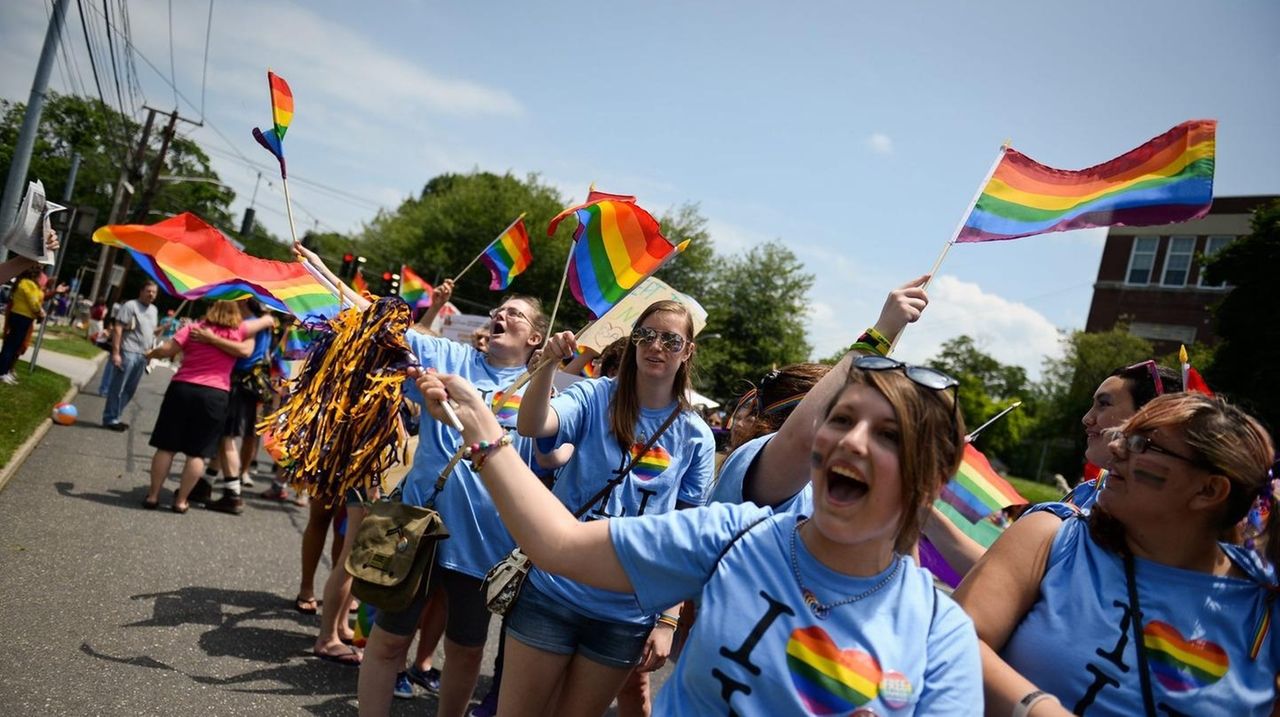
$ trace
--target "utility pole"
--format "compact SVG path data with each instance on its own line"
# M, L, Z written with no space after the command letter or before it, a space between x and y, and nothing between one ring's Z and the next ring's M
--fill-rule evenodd
M112 206L106 221L107 226L119 223L121 216L125 213L128 202L126 193L131 196L140 177L142 164L157 110L148 107L148 115L138 144L128 166L121 168L121 174L117 182L113 195ZM114 264L114 248L104 245L100 249L98 263L89 297L91 302L97 303L100 291L108 280L108 268Z
M0 231L5 231L13 224L25 184L51 72L65 19L68 0L55 0L52 14L46 33L24 118L16 143L0 203ZM0 246L0 262L8 258L8 250Z

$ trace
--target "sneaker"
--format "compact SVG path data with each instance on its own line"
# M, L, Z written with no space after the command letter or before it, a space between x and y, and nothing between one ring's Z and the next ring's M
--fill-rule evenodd
M397 675L393 692L394 697L400 699L411 699L415 697L413 685L406 672L400 672Z
M212 494L212 485L205 477L200 477L190 493L188 499L190 502L207 503L211 500Z
M108 425L107 428L113 431L118 432L126 432L129 428L129 424L122 422L118 422L113 424Z
M211 510L238 515L244 512L244 502L242 498L236 495L229 494L225 494L218 500L207 504L206 507Z
M468 717L495 717L498 713L497 707L498 701L498 690L492 689L485 695L484 699L467 713Z
M16 385L18 382L17 378L14 373L10 372L0 376L0 382L11 385Z
M288 496L284 486L273 482L270 488L269 488L261 494L261 497L268 500L273 500L282 502L288 500Z
M439 670L433 667L423 671L411 665L404 674L405 674L410 681L432 694L438 694L439 690L441 674Z
M245 473L240 477L241 484L243 488L251 488L255 487L256 483L252 478L250 473Z

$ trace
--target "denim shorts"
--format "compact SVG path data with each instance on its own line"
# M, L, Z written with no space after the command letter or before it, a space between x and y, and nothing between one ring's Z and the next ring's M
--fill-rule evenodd
M593 661L612 668L627 669L635 666L640 660L652 625L615 622L588 617L554 600L525 582L518 599L507 617L507 631L510 636L533 648L561 655L580 654Z

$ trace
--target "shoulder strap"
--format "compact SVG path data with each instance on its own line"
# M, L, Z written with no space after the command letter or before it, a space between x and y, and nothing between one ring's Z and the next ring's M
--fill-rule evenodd
M727 554L732 547L747 533L766 520L775 514L769 513L760 517L739 531L722 549L713 564L713 569Z
M626 466L599 491L574 511L574 518L580 518L588 511L590 507L610 493L616 486L620 484L635 466L653 446L675 420L682 410L681 406L678 404L656 432L649 439L640 451L632 455Z
M1145 714L1149 717L1156 717L1155 705L1148 666L1148 657L1143 637L1142 614L1139 603L1136 581L1134 559L1130 551L1125 549L1123 557L1131 614L1131 623L1137 658L1137 668L1143 699Z

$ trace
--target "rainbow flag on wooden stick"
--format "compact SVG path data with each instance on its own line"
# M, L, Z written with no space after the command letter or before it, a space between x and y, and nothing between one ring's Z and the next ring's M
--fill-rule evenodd
M191 213L184 213L152 225L111 225L97 229L92 237L95 242L128 250L135 261L169 294L187 299L233 300L253 296L270 308L289 312L306 323L327 320L338 313L340 306L334 294L314 277L301 262L285 262L262 259L246 254L230 243L218 230Z
M528 233L522 218L518 218L502 235L489 246L481 256L481 261L490 269L492 280L489 288L496 291L506 289L513 278L523 272L533 262Z
M994 470L985 456L971 444L966 444L962 461L956 475L945 484L934 506L971 538L988 548L1002 531L999 527L984 518L1008 506L1028 503L1014 487Z
M400 273L401 277L399 294L411 308L417 308L425 306L430 306L433 287L419 276L408 265L402 265Z
M1115 159L1087 169L1072 171L1048 167L1007 146L957 236L955 242L979 242L1011 239L1044 233L1105 226L1147 226L1183 222L1202 217L1209 211L1213 194L1216 120L1190 120Z
M602 316L638 284L683 250L689 242L674 245L662 235L657 221L646 211L636 205L634 197L592 191L583 205L566 209L553 219L548 228L548 235L552 235L562 220L572 214L578 219L579 225L575 232L569 267L569 283L574 297L588 309L593 319Z

